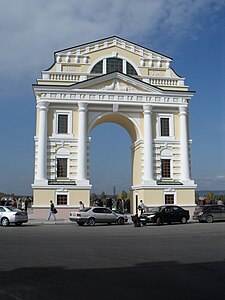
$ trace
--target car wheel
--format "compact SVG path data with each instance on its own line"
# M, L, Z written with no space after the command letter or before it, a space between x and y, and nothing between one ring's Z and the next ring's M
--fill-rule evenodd
M90 226L94 226L95 224L95 219L94 218L90 218L88 221L88 225Z
M213 216L211 215L207 215L206 218L206 222L208 223L212 223L213 221Z
M16 222L15 225L17 226L21 226L22 224L22 222Z
M118 224L120 225L124 225L124 219L123 218L119 218L117 221Z
M9 222L10 223L8 219L9 218L4 217L3 219L2 217L1 224L6 227L7 226L9 226Z
M159 225L163 224L162 223L161 218L159 216L156 220L156 224Z
M181 222L181 224L186 224L187 222L187 218L186 217L182 217Z

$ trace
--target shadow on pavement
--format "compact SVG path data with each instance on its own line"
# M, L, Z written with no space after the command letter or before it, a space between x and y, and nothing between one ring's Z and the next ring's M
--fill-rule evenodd
M148 263L126 268L80 269L65 269L61 267L31 268L18 269L11 271L0 271L0 300L12 300L19 299L23 300L68 299L86 300L91 299L101 300L122 299L154 299L158 300L187 299L224 299L225 295L224 283L225 273L225 262L202 263L190 264L180 264L176 262L161 262L157 263Z

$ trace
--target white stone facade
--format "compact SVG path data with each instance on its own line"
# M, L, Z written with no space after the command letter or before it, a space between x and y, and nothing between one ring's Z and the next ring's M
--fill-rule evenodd
M76 207L81 199L88 206L91 187L91 178L89 178L89 153L90 133L92 129L102 123L113 122L123 126L128 132L132 141L132 175L131 190L133 194L132 208L135 213L137 196L150 206L164 204L168 199L174 203L183 206L194 207L194 195L196 186L191 178L190 160L189 117L189 102L193 95L184 84L184 78L180 77L170 68L171 58L117 37L112 37L61 51L55 53L55 62L51 68L42 72L42 78L33 86L37 105L37 117L35 141L35 172L33 188L34 194L34 209L40 214L45 210L52 199L62 215L66 215L70 209ZM108 71L116 64L117 69L112 72ZM97 69L98 73L92 71Z

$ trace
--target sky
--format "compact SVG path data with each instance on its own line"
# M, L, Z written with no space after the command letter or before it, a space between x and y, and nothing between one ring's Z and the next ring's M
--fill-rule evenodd
M32 195L31 185L33 181L34 163L35 107L35 101L32 86L41 75L41 71L46 69L52 65L55 51L115 35L165 55L173 58L172 67L179 75L186 78L185 83L197 93L190 102L190 134L193 141L191 148L192 170L192 177L198 185L198 190L225 190L225 0L85 0L81 1L77 0L0 0L1 7L0 14L0 173L0 192L27 195ZM123 128L113 124L105 124L97 126L91 133L90 167L91 181L93 185L93 192L113 193L113 187L116 186L116 192L123 190L129 191L131 175L131 155L130 151L131 141L129 135Z

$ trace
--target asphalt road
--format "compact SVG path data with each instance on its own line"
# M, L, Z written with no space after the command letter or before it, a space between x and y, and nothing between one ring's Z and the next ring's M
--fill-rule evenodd
M158 226L152 225L140 228L136 228L131 225L120 226L116 225L107 226L103 225L92 227L80 227L74 224L56 225L25 225L21 227L11 226L6 228L0 227L0 300L72 299L81 300L95 299L99 300L124 299L205 299L225 299L225 223L204 224L192 223L184 225L168 225Z

